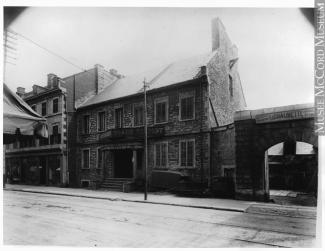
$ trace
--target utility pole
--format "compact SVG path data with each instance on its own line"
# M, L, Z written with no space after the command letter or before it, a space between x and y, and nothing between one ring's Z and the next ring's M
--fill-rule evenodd
M145 183L144 196L144 200L147 200L148 186L148 154L147 137L147 107L146 92L147 84L146 86L146 82L145 78L143 82L144 86L144 123L144 130L145 140L144 138L145 143L144 148L145 146Z

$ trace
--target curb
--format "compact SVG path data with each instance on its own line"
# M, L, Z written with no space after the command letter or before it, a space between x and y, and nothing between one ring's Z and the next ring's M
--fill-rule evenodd
M159 202L149 201L136 200L119 198L100 197L98 196L81 195L75 194L62 193L52 192L47 192L31 190L19 189L9 188L5 188L2 190L12 191L25 192L30 193L47 194L64 196L75 197L87 198L114 201L134 202L137 203L146 203L150 204L165 205L183 207L193 208L204 209L217 210L224 211L239 212L244 213L247 209L227 208L220 207L206 206L202 206L190 205L174 203Z

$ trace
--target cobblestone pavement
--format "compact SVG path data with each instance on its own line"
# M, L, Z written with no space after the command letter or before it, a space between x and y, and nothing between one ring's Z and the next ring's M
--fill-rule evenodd
M194 208L120 201L110 201L106 200L31 193L5 190L3 194L4 204L3 216L4 215L3 229L5 245L55 245L78 246L135 247L265 247L269 246L292 247L309 247L315 245L315 229L316 221L312 219L265 215L217 210Z

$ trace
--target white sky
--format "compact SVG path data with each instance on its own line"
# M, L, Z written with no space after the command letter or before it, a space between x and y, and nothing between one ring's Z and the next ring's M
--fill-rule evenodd
M114 68L124 75L140 72L159 66L168 64L176 60L208 52L211 48L211 30L210 23L212 18L218 17L222 20L231 39L237 46L239 50L239 69L245 96L249 108L257 108L277 106L300 103L313 102L313 38L314 32L313 28L302 14L299 9L287 8L278 9L238 8L126 8L52 7L34 8L27 9L11 26L11 29L28 37L45 47L61 55L83 68L91 68L97 63L102 64L106 69ZM47 73L55 73L61 78L81 71L73 66L51 55L29 42L19 37L18 44L18 60L9 60L17 65L6 64L6 82L13 91L19 86L26 87L28 92L34 84L46 85Z

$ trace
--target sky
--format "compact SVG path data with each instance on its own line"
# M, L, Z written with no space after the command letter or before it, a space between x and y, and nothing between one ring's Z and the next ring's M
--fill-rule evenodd
M248 109L254 109L302 103L313 102L313 66L314 62L313 49L313 41L314 31L313 27L298 8L160 8L60 7L35 7L26 9L8 28L27 37L84 69L92 68L97 63L102 65L107 69L113 68L123 75L128 75L141 72L169 64L174 61L201 54L211 51L211 19L217 17L221 19L232 42L237 45L239 53L239 72ZM46 85L47 73L53 73L62 78L81 71L81 70L59 58L52 55L28 41L18 36L16 59L8 59L13 64L7 64L4 72L5 82L13 91L19 86L25 87L27 92L31 90L33 84Z

